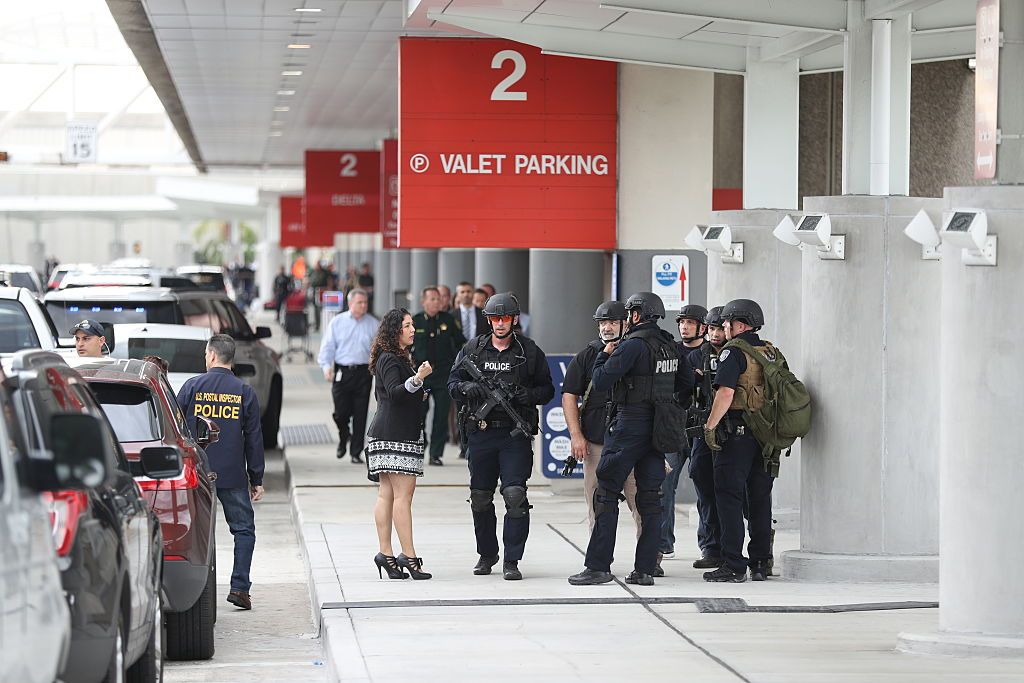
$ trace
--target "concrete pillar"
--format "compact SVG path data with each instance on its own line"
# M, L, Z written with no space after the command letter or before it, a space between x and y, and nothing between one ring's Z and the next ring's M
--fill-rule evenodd
M909 195L910 137L911 16L907 14L897 19L880 19L872 21L872 61L871 102L870 193L876 195Z
M266 301L271 299L273 295L273 282L281 265L284 265L284 254L280 246L280 210L278 200L269 203L265 211L263 224L262 239L256 246L256 276L261 300Z
M1003 134L997 147L996 164L996 181L1001 184L1024 183L1024 114L1024 90L1020 86L1021 71L1024 66L1024 3L1017 1L999 3L1000 25L1003 40L1000 48L998 126Z
M922 207L938 222L942 200L898 197L806 197L805 210L830 214L833 234L846 236L845 261L820 260L815 247L804 247L802 270L802 378L812 395L813 424L802 444L801 550L783 553L784 576L815 581L935 581L938 577L938 433L929 417L938 412L939 286L938 262L922 260L920 246L906 238L901 232Z
M411 251L406 249L396 249L390 251L390 264L391 286L389 307L399 307L413 310L414 304L418 306L418 295L414 298L410 298L411 268Z
M421 291L425 287L437 284L438 274L438 253L436 249L411 249L411 256L410 293L413 305L417 311L420 310L420 303Z
M379 318L393 307L391 267L391 250L378 249L374 253L373 263L374 291L374 299L373 314Z
M724 223L731 227L734 243L743 242L744 260L743 264L723 263L717 254L709 254L707 264L708 272L707 307L720 306L735 298L752 298L760 304L765 314L766 323L761 332L762 337L774 343L784 354L791 368L799 378L803 376L801 358L801 282L802 258L800 250L780 242L771 233L784 216L795 214L780 210L717 211L711 220L715 223ZM800 492L800 443L798 439L788 458L783 458L780 474L773 487L773 515L777 528L799 528Z
M191 228L191 222L187 219L181 219L179 223L179 237L174 246L175 255L174 260L175 265L180 266L188 265L194 262L194 248L192 243ZM273 275L270 279L272 283ZM276 268L274 273L276 276Z
M32 267L44 277L46 273L45 269L47 256L46 251L46 244L42 237L42 230L40 220L33 220L33 239L27 243L27 256L26 263Z
M940 541L939 632L901 635L899 649L931 654L1014 657L1024 657L1024 583L1007 579L1006 569L1024 564L1024 523L1019 502L1024 480L1018 425L1024 409L1024 395L1016 389L1017 380L1024 371L1024 358L1019 351L1020 326L1008 323L1024 317L1024 301L1019 292L1024 270L1017 255L1024 253L1024 186L946 188L945 209L968 207L986 210L989 235L998 235L998 265L994 267L965 266L961 260L961 249L942 244L942 299L939 334L942 351L930 359L940 378L942 403L936 419L922 409L919 429L937 430L941 444L940 489ZM976 349L965 363L964 349ZM983 331L983 345L979 348L978 331Z
M503 249L481 248L476 250L474 268L477 286L484 283L492 283L498 292L514 291L519 301L523 311L530 311L530 279L529 275L530 261L529 251L524 249Z
M438 255L438 284L446 285L454 292L457 284L461 281L475 282L474 277L475 253L474 249L440 249Z
M798 208L799 124L799 59L782 62L762 62L759 58L760 48L748 48L747 67L744 84L743 169L743 204L744 208L775 207L794 210Z
M865 18L864 0L848 0L848 28L845 38L844 51L843 106L843 152L842 193L848 195L868 194L870 190L870 174L872 79L872 23Z
M110 260L126 257L127 247L123 237L124 228L123 223L120 219L113 220L114 236L110 243L108 252Z
M575 354L590 340L595 338L595 324L592 317L595 309L605 298L604 269L605 253L600 251L541 249L530 249L530 297L535 303L530 311L529 334L547 354Z

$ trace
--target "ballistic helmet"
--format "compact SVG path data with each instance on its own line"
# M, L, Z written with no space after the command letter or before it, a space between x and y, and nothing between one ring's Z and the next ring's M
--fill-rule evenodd
M605 320L618 321L626 320L627 316L626 308L624 304L616 300L602 302L597 308L592 319L596 321L603 321Z
M722 320L738 320L749 325L754 329L758 329L764 325L764 316L761 307L754 301L747 299L736 299L727 303L723 308L721 315Z
M723 306L717 306L710 309L705 317L704 322L707 325L711 326L711 325L720 327L723 326L724 319L722 317Z
M702 305L690 304L683 307L677 315L675 319L677 323L682 320L687 319L693 320L701 324L705 324L705 318L708 312Z
M625 304L625 309L628 313L635 310L639 311L641 322L650 321L660 319L665 317L665 308L662 299L657 295L651 292L638 292L629 297Z
M511 293L496 293L487 300L483 310L484 316L496 316L511 315L516 316L520 314L520 306L517 298Z

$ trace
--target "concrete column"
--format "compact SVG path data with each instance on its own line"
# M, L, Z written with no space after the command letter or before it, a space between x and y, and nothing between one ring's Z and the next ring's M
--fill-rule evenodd
M805 197L805 210L830 214L833 234L846 236L845 261L820 260L814 247L804 247L802 270L802 378L812 395L813 424L802 444L801 550L783 553L784 576L815 581L936 581L938 577L938 433L931 418L938 410L939 295L939 263L922 260L920 246L906 238L901 232L922 207L938 222L941 218L941 200L898 197Z
M123 222L119 219L113 221L114 232L114 236L109 245L109 258L112 260L125 257L127 252L127 247L123 237Z
M529 274L530 262L529 250L522 249L503 249L481 248L476 250L474 268L477 286L484 283L492 283L498 292L514 291L519 301L523 311L530 311L530 278Z
M941 379L941 404L937 419L921 409L921 429L937 430L941 444L940 487L940 539L939 632L901 635L899 649L931 654L1014 657L1024 657L1024 583L1006 579L1006 568L1024 564L1024 518L1020 513L1020 493L1024 488L1024 469L1020 456L1019 418L1024 412L1024 395L1017 390L1017 380L1024 372L1024 358L1019 351L1020 326L1002 323L1024 317L1024 301L1019 293L1024 267L1016 256L1024 252L1024 187L946 188L945 209L969 207L987 212L988 233L998 235L998 265L994 267L964 266L960 249L942 244L942 298L939 335L942 351L930 359ZM978 330L984 330L983 346L965 362L963 350L978 347Z
M261 301L266 301L273 297L273 282L280 266L284 264L284 255L280 245L280 215L279 202L275 201L269 203L265 211L263 226L263 239L256 245L256 272Z
M418 304L418 295L414 298L409 298L411 278L411 251L404 249L395 249L390 252L391 291L390 298L390 307L402 307L412 311L414 304Z
M45 275L45 269L47 256L46 251L46 244L42 237L42 230L40 220L33 220L33 239L27 243L27 257L26 262L44 277Z
M457 285L460 281L467 281L471 283L475 283L474 277L475 253L474 249L440 249L438 256L438 284L447 285L454 292Z
M774 343L784 354L791 368L799 378L803 376L801 358L801 284L802 258L800 250L778 241L771 232L784 216L795 214L780 210L717 211L711 220L715 223L723 223L731 226L734 242L742 242L744 246L744 264L725 263L715 254L708 254L708 307L720 306L735 298L753 298L760 304L765 314L766 323L761 332L762 337ZM777 528L799 528L800 492L800 443L798 439L788 458L783 458L780 474L773 487L773 515Z
M379 318L390 309L394 307L392 291L392 279L391 274L392 250L386 250L379 248L374 253L373 266L374 288L374 301L373 314Z
M996 181L1001 184L1011 184L1024 183L1024 90L1020 86L1021 71L1024 67L1024 4L1018 1L1000 2L1000 27L1003 37L1003 43L1000 49L998 125L1002 135L1000 143L997 147L996 165Z
M911 18L908 14L898 19L881 19L872 21L871 142L870 153L870 193L877 195L909 195L910 127Z
M798 208L799 124L799 59L782 62L763 62L759 60L760 48L748 48L746 77L744 82L743 171L743 204L744 208L775 207L794 210Z
M864 0L848 0L848 26L844 47L843 108L843 159L842 194L869 194L870 188L872 45L873 24L865 18Z
M437 284L438 274L438 251L434 249L411 249L411 256L410 294L412 298L413 306L419 311L420 293L424 287Z
M194 248L192 243L191 228L191 222L187 219L181 219L179 223L179 239L174 243L175 256L174 261L176 265L181 266L193 263L194 259Z
M592 317L595 309L605 298L604 268L605 254L599 251L540 249L530 249L530 297L535 303L530 311L529 335L548 354L575 354L590 340L595 337L595 324Z

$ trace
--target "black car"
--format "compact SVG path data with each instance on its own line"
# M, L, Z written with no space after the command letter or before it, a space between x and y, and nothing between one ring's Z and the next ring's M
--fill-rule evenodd
M7 380L27 443L29 476L42 476L53 467L53 454L66 447L69 439L75 446L110 453L114 464L107 479L88 488L47 494L62 583L70 607L72 630L70 655L62 679L67 683L92 683L122 680L156 682L162 680L163 638L161 611L162 540L160 522L151 510L133 476L133 469L157 480L180 476L182 465L180 454L173 449L156 448L144 450L134 468L130 465L110 425L86 381L54 353L28 350L15 354ZM93 417L94 430L78 433L53 427L69 414Z

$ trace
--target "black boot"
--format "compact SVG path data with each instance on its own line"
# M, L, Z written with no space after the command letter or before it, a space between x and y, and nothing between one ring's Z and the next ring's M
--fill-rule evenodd
M665 572L661 565L662 564L663 554L659 553L657 558L656 565L652 575L654 577L665 577ZM628 577L626 582L629 582Z
M477 563L473 569L473 573L476 575L490 575L492 568L499 560L499 556L497 555L489 557L481 555Z
M625 579L625 583L634 585L653 586L655 582L653 576L649 574L644 574L634 569Z
M722 566L723 562L722 558L719 556L712 556L705 553L701 558L693 562L693 567L697 569L715 569Z
M750 569L751 581L764 581L771 575L769 566L767 562L756 562L751 565Z
M738 583L746 581L746 573L745 568L742 573L735 572L726 565L723 565L713 571L704 573L703 576L704 580L710 582L731 582Z
M518 561L508 561L506 560L503 565L503 578L507 581L513 581L522 580L523 576L518 567Z
M614 576L609 572L597 571L586 568L583 571L568 578L568 582L572 585L595 585L607 583L614 580Z

